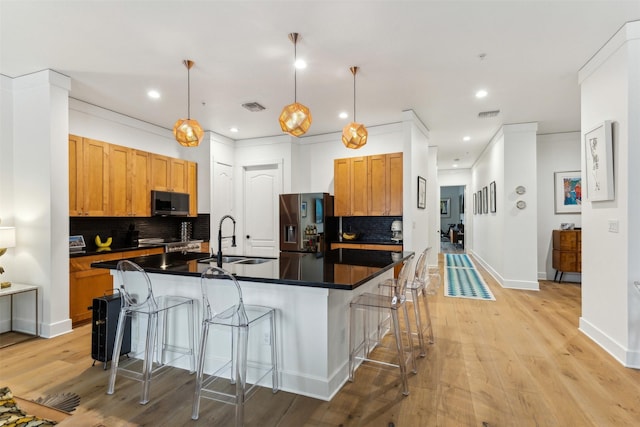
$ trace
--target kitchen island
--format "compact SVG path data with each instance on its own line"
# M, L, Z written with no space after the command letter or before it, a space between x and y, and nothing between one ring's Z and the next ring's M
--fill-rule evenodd
M241 286L245 304L265 305L276 308L278 363L282 390L329 401L348 379L348 335L349 301L362 292L377 292L377 284L393 276L394 267L410 256L413 252L402 252L338 249L319 254L311 253L280 253L279 257L257 264L223 263L223 268L236 276ZM145 269L150 276L156 295L171 294L201 299L200 276L209 266L215 266L215 260L202 253L164 253L130 259ZM186 345L186 325L173 325L171 336L179 344ZM262 332L249 339L266 353L269 347ZM212 339L206 355L214 359L222 354L219 343ZM110 269L114 273L118 261L95 263L93 267ZM136 340L135 335L131 346L135 348Z

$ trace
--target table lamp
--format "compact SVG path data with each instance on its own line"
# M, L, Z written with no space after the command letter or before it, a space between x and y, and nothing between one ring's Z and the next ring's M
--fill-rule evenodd
M8 248L15 247L16 240L15 237L15 227L0 227L0 256L4 255ZM11 282L0 282L0 288L6 288L11 286ZM4 269L0 265L0 274L4 273Z

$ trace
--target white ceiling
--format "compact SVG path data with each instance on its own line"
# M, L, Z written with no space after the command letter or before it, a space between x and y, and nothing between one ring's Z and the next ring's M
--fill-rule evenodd
M308 135L340 131L347 122L338 118L339 111L353 112L353 78L348 67L360 66L357 78L357 119L368 127L401 121L401 111L412 109L430 130L431 144L439 146L439 169L450 169L456 157L460 167L469 167L502 124L538 121L540 134L580 130L578 71L626 21L640 20L640 1L307 1L61 1L0 0L0 74L15 77L50 68L72 78L71 97L170 129L187 111L187 72L181 60L189 58L196 62L191 72L191 115L207 129L234 139L241 139L282 134L277 119L283 106L293 102L293 46L286 34L300 32L297 53L309 63L307 68L297 72L297 99L310 108L314 120ZM246 111L240 105L254 100L267 108L258 114ZM478 112L498 109L502 112L496 118L478 119ZM145 93L153 88L162 92L161 100L150 100ZM482 87L490 93L485 99L476 99L473 94ZM240 129L235 135L228 130L234 126ZM466 134L472 138L468 143L461 140Z

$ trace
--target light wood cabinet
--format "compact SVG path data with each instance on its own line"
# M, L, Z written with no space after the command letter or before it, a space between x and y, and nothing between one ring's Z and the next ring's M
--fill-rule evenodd
M345 158L343 159L334 159L334 216L351 216L351 195L350 178L351 164L350 159Z
M146 217L150 216L150 193L149 189L150 171L150 157L149 153L121 146L110 144L110 159L109 163L110 173L110 216L125 216Z
M156 154L151 154L151 171L152 175L151 184L151 190L169 191L185 193L188 193L187 161L180 159L173 158Z
M109 209L109 144L100 141L69 135L69 168L70 172L69 187L69 204L70 216L107 216Z
M559 271L561 282L563 272L581 272L581 230L553 230L552 238L553 242L552 266L556 271L556 277Z
M112 253L106 252L103 254L70 258L69 301L69 315L73 326L90 321L92 316L91 307L94 298L102 296L106 293L110 293L113 288L113 277L108 270L91 268L91 264L97 262L114 260L154 254L163 253L163 248L147 248L123 252L118 252Z
M334 160L334 215L339 216L402 216L403 183L402 152Z
M190 197L189 216L197 216L198 212L197 185L197 163L193 162L187 162L187 192L189 193Z
M147 152L74 135L69 135L69 216L80 216L149 217L151 213L151 190L172 191L190 194L190 203L189 216L197 216L197 163Z

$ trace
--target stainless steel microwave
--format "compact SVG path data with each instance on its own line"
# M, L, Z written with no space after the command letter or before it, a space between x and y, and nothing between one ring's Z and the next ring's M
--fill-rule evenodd
M187 216L189 213L189 194L183 193L151 190L151 204L152 202L151 211L153 216Z

